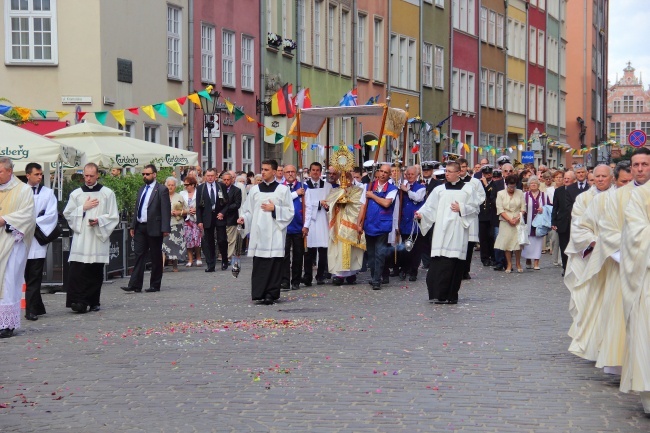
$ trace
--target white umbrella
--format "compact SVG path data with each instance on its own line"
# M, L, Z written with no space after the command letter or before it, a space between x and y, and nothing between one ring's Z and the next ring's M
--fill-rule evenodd
M14 122L14 119L12 119L8 117L1 114L0 115L0 121L3 121Z
M87 162L93 162L104 168L122 167L140 167L152 163L161 167L168 166L172 167L194 165L198 164L198 154L194 152L183 150L125 136L126 131L86 122L55 131L46 135L85 153Z
M31 162L35 162L48 164L53 163L73 164L76 162L81 164L83 157L83 152L77 150L56 141L5 122L0 122L0 156L10 157L14 164L14 171L18 173L24 172L25 166Z

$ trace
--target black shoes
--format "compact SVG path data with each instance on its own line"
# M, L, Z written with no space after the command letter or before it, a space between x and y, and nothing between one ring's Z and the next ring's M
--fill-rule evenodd
M14 330L13 328L6 328L1 330L0 331L0 338L9 338L13 336Z
M263 305L273 305L275 301L273 299L271 295L266 295L264 300L262 302Z
M373 283L372 286L372 290L381 290L381 284L377 283Z
M417 277L416 275L413 275L409 276L409 281L413 282L416 281L417 281Z
M499 265L498 265L493 268L494 271L503 271L506 269L503 266Z
M289 283L281 283L280 286L280 290L284 292L285 291L289 291L291 290L288 284Z
M434 300L436 299L432 300L435 301L432 303L437 304L446 304L449 302L446 300Z
M206 274L207 273L211 272L215 272L215 268L213 267L205 269Z
M298 284L292 284L291 286L291 290L296 291L294 290L298 290L300 289L300 285Z
M70 309L71 307L72 311L78 313L83 314L87 312L87 305L80 303L71 303Z
M357 279L356 275L352 275L345 278L346 283L350 285L352 285L356 284Z
M38 316L36 314L29 312L27 312L25 316L26 319L31 321L35 321L38 320Z
M142 289L137 289L126 286L124 286L120 288L126 292L142 293Z
M335 286L341 286L345 280L341 277L336 276L332 278L332 284Z
M222 272L223 271L228 269L228 263L222 263L221 268Z
M389 277L383 277L381 281L382 284L389 284Z
M144 290L145 292L150 293L155 292L159 292L160 290L160 288L155 288L151 287L149 288Z
M468 273L466 273L464 274L462 279L465 280L470 280L471 278L470 274Z
M323 285L325 284L325 280L323 279L317 279L317 285Z
M312 280L311 278L303 277L301 281L306 287L310 287L312 284Z
M99 312L101 309L99 305L93 305L95 306L90 306L90 312Z

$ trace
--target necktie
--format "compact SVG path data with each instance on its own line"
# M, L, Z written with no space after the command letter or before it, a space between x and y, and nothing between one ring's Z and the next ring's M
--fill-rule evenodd
M212 204L213 207L216 203L214 188L214 184L213 184L211 185L210 186L210 197Z
M294 185L295 184L291 183L287 186L289 186L290 190L293 190Z
M146 185L141 198L138 209L138 219L142 218L141 217L142 211L147 193L149 185Z
M582 190L584 189L584 185L583 183L579 183L579 189Z
M32 186L33 194L36 195L37 187L34 186L33 188Z

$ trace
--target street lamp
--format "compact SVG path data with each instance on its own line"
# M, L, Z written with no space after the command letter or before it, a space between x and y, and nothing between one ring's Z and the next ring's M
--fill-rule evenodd
M213 89L208 95L207 97L200 93L199 94L202 110L204 114L204 144L207 144L208 160L208 168L212 168L212 153L213 149L212 140L212 131L215 130L220 131L219 121L220 121L218 112L220 111L218 104L218 99L221 95L219 92ZM207 135L205 132L207 129Z
M421 142L420 135L422 127L424 123L420 117L416 116L415 118L409 119L409 121L413 135L413 148L417 148L417 152L422 152L421 146Z
M539 140L542 150L542 164L546 165L547 163L546 146L548 138L548 136L546 132L543 133L539 135Z

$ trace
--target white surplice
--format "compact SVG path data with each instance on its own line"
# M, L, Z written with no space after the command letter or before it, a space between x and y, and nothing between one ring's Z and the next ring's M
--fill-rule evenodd
M468 183L473 187L474 191L474 198L479 208L485 202L486 196L482 181L472 176ZM479 242L479 222L478 213L476 213L472 218L471 224L469 228L469 242Z
M312 188L306 189L305 198L305 218L304 227L309 229L307 240L307 248L326 248L328 245L329 232L328 221L328 212L320 206L320 202L326 199L332 189L330 182L325 182L323 188Z
M73 238L70 251L69 261L85 263L109 263L110 235L119 223L119 215L114 192L105 186L98 188L98 183L92 190L84 186L75 190L71 194L67 205L64 211L64 215L73 233ZM89 197L99 201L99 205L84 212L83 206ZM98 225L93 227L89 225L89 219L98 219Z
M294 206L289 187L279 184L273 192L261 192L258 184L252 187L242 207L241 217L244 218L245 227L244 228L245 234L250 234L248 256L265 258L278 257L285 257L285 244L287 228L294 216ZM261 209L261 205L270 201L275 205L275 212L268 212Z
M58 221L58 217L57 200L53 192L50 188L43 186L34 196L34 215L36 219L36 223L43 233L48 236L52 233ZM32 259L45 258L47 253L48 245L41 245L34 239L29 250L28 259Z
M461 189L447 189L445 184L437 186L430 194L422 208L418 212L422 215L420 226L422 235L426 235L433 225L434 227L430 257L441 256L465 260L469 238L469 228L472 222L474 215L478 213L479 207L475 198L472 185L466 182ZM458 202L460 209L460 213L452 211L450 207L454 202Z

